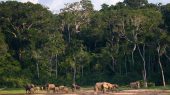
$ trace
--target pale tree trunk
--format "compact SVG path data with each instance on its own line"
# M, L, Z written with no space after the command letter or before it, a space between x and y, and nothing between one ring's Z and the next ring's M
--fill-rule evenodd
M160 43L157 49L158 55L158 62L160 66L162 77L163 85L165 88L166 84L165 81L164 72L160 58L161 57L160 50Z
M148 87L147 81L147 77L146 66L145 53L145 43L143 46L143 60L144 64L143 62L144 75L144 83L145 87Z
M58 57L56 53L56 68L55 73L57 79L58 76Z
M132 53L132 64L134 68L134 53L136 49L136 44L135 44L133 49L131 53Z
M145 43L143 46L143 55L138 45L137 46L141 57L143 62L143 69L142 73L144 82L144 86L147 88L148 87L147 82L147 78L146 67L145 54Z
M135 33L134 29L132 32L133 34L134 42L134 46L132 52L132 59L133 69L134 67L134 63L135 65L134 60L134 53L137 47L136 41L137 42L138 41L138 37L136 36L139 34ZM136 31L138 31L139 28L137 27Z
M36 66L37 72L37 77L38 79L40 75L39 72L39 66L38 62L36 62Z
M115 68L114 64L115 66L115 61L113 56L111 55L112 60L112 64L109 66L113 72L115 72Z
M80 32L79 28L80 30L80 24L81 26L80 22L76 23L75 21L75 25L76 31L74 32L79 33Z
M76 83L76 74L77 70L76 72L76 66L72 69L74 70L73 74L74 72L73 77L73 83Z
M36 64L36 68L37 78L41 77L40 76L39 69L40 71L39 66L38 62L39 64L38 59L39 58L37 53L35 52L33 52L33 54L35 58L37 61L35 64Z

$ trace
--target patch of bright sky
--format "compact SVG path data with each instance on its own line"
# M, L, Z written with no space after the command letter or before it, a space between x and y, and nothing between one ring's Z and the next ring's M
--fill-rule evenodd
M13 1L25 2L29 1L35 3L33 4L39 3L49 8L49 10L54 11L58 11L65 6L63 5L67 3L77 2L81 0L10 0ZM99 10L100 9L102 4L105 3L109 5L114 5L119 2L121 2L124 0L91 0L94 6L95 11L96 10ZM160 3L165 4L170 3L170 0L148 0L150 4L151 3ZM6 0L0 0L1 1L8 1Z

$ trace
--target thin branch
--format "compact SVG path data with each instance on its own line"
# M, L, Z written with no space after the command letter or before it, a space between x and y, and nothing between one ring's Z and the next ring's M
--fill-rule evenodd
M27 29L30 29L31 28L33 24L30 24Z

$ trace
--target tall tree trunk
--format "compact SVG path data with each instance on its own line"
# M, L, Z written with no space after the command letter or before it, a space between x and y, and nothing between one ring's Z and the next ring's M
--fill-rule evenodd
M159 60L160 70L161 68L162 79L164 87L166 86L165 80L164 73L161 61L160 60L160 55L158 59Z
M115 72L115 61L113 56L111 54L112 61L112 65L110 67L113 72Z
M160 43L157 49L158 55L158 62L160 66L162 77L163 84L164 88L166 85L165 81L164 72L160 58L161 56L160 52L161 54L160 49Z
M145 54L145 43L143 46L143 55L140 49L138 44L137 43L138 50L142 59L143 63L143 69L142 73L144 82L144 86L147 88L148 87L147 82L147 78L146 67Z
M136 49L136 44L135 44L133 49L131 53L132 53L132 64L134 68L134 53Z
M77 84L76 83L76 74L77 70L76 72L76 66L72 69L74 70L73 74L74 72L73 77L73 83Z
M39 66L38 62L36 62L36 66L37 72L37 77L38 79L40 75L39 72Z

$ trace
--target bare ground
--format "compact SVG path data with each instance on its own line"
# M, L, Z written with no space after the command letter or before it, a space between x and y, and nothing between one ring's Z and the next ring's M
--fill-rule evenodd
M138 90L125 90L114 92L107 92L103 94L102 92L94 93L94 91L92 90L83 90L79 91L72 93L74 92L70 92L66 94L67 93L55 93L49 92L51 93L47 93L44 91L39 92L36 94L0 94L3 95L170 95L170 90L151 90L142 89Z

